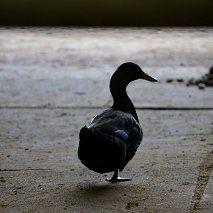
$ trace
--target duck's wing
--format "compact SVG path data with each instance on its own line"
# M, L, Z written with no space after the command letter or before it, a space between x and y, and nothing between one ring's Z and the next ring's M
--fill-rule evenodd
M126 159L124 163L119 169L121 172L124 168L128 163L134 156L136 152L142 141L143 134L142 129L138 123L134 123L130 129L129 130L128 140L126 142Z
M99 128L92 128L90 129L85 126L80 130L79 138L80 137L78 152L78 154L79 158L84 165L90 169L96 172L101 173L111 172L116 170L120 168L120 165L122 165L126 158L126 147L124 143L117 137L115 137L107 132L103 131L103 129Z
M131 114L117 110L109 109L95 116L91 121L87 127L93 131L99 130L107 134L112 135L121 139L124 140L125 143L127 139L129 134L129 130L134 122L136 122L134 118Z
M126 148L126 155L125 159L126 159L120 167L120 171L122 170L133 157L135 154L142 140L143 133L141 128L140 125L131 114L125 112L109 109L98 115L92 120L89 126L89 127L94 133L99 132L99 136L101 134L105 135L106 138L108 134L111 138L113 137L118 138L121 142L125 144Z

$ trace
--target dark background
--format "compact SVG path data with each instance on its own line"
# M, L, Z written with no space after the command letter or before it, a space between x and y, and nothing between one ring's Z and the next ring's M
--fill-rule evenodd
M79 26L213 26L213 0L0 0L0 25L38 25Z

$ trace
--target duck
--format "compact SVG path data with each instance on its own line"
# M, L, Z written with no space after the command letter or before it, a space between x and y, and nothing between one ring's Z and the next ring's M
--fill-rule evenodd
M120 65L116 70L112 76L109 85L111 94L113 99L113 103L111 107L98 114L86 125L81 128L79 134L78 156L82 164L91 170L100 174L113 172L113 177L105 179L112 183L122 182L131 180L131 178L122 178L118 175L125 167L134 156L142 141L143 133L136 110L126 91L126 89L130 82L140 79L143 79L152 82L157 82L157 79L144 72L140 66L132 62L127 62Z

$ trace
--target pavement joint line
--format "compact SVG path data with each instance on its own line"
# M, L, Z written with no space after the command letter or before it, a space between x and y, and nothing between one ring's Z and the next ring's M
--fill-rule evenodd
M50 110L61 109L105 109L111 107L109 106L0 106L0 109L36 109L46 109ZM171 110L184 110L182 111L186 110L190 111L191 110L213 110L213 107L136 107L135 106L136 110L159 110L164 111Z
M194 194L191 201L190 212L188 213L195 213L196 211L199 207L200 202L204 194L205 189L209 181L211 174L211 173L213 170L213 149L212 151L208 153L206 157L204 158L199 167L199 173L197 178L196 185L194 190Z
M25 168L21 169L22 168L18 169L0 169L0 172L5 172L18 171L53 171L50 169L38 169L40 168L36 169L32 169L34 168L28 169L23 169Z

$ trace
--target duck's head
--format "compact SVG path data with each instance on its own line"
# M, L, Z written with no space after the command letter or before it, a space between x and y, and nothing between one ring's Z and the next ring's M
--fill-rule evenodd
M147 74L136 64L131 62L126 62L128 63L123 63L123 64L119 66L113 75L116 78L122 79L123 82L130 83L130 82L138 79L142 79L147 80L153 82L157 82L157 79L154 78Z
M113 101L114 101L112 108L124 111L130 112L139 123L138 117L133 104L129 98L126 92L126 88L130 82L131 82L138 79L142 79L147 80L152 82L156 82L158 80L154 78L145 73L138 65L131 62L127 62L119 66L112 76L110 83L110 90L113 97Z

